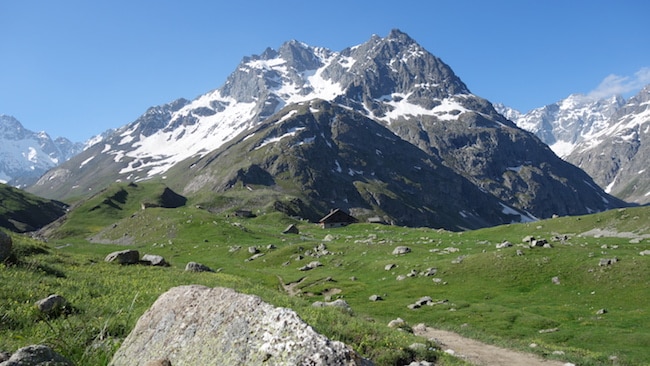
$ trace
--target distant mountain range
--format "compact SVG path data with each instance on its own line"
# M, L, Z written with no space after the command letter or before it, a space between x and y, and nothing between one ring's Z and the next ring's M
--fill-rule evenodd
M0 183L6 183L18 187L23 187L33 184L47 171L81 152L84 146L82 143L74 143L63 137L52 140L46 132L35 132L25 129L21 123L12 116L0 115Z
M148 109L140 118L107 134L81 153L47 172L28 190L42 196L59 199L87 196L117 181L165 180L176 192L197 197L225 194L250 204L251 191L257 205L309 218L316 218L337 206L361 218L377 216L395 224L455 229L474 228L550 216L584 214L626 205L603 191L586 173L556 156L542 141L499 114L490 102L471 93L451 68L398 29L386 37L372 36L367 42L336 52L295 41L286 42L278 50L266 49L262 54L244 58L223 86L192 101L181 99Z
M650 157L650 86L647 86L627 101L619 96L603 99L594 99L580 94L572 95L561 101L523 113L502 105L495 106L498 111L516 123L520 127L534 133L561 157L585 170L607 192L627 201L643 204L650 203L650 173L647 162Z

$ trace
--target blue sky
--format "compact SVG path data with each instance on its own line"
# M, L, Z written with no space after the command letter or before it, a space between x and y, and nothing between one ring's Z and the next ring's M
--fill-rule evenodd
M650 2L643 0L602 1L598 0L496 1L483 0L317 1L274 1L122 0L100 1L76 0L0 0L0 114L14 115L28 129L47 132L53 137L64 136L76 141L83 141L109 128L115 128L133 121L151 106L169 102L180 97L191 99L221 86L243 57L260 53L267 47L277 48L286 41L293 39L336 51L365 42L374 34L386 36L393 27L404 31L430 52L445 61L474 93L495 103L500 102L523 111L555 102L574 92L604 96L616 91L628 97L650 81Z

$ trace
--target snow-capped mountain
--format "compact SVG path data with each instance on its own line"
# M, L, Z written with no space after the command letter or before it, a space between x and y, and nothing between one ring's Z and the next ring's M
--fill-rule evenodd
M488 197L498 212L509 212L518 217L545 217L593 212L625 204L602 191L587 174L558 158L548 147L497 112L490 102L473 94L446 64L423 48L402 31L394 30L386 37L373 36L365 43L337 52L292 41L283 44L277 51L269 48L260 55L245 57L223 86L191 101L183 99L149 109L137 120L118 129L74 158L44 175L30 190L43 196L61 198L89 193L115 181L135 181L160 177L177 185L174 189L185 194L206 190L225 191L248 179L281 190L278 176L291 170L296 182L308 183L316 176L339 174L345 189L319 186L316 194L301 197L322 208L324 202L351 209L382 211L396 221L422 225L430 225L419 212L445 212L446 217L479 216L478 198L462 209L452 198L465 202L459 195L466 180ZM368 135L355 134L359 141L347 141L345 150L341 148L341 131L324 129L374 128L374 123L388 130L400 146L415 146L427 156L427 172L421 178L402 169L424 169L422 163L400 167L392 176L384 176L363 166L381 166L376 157L396 154ZM396 193L399 188L433 195L430 200L407 199L416 206L407 209ZM319 116L324 106L315 101L324 101L333 114L327 114L330 123L310 125L305 122ZM251 158L229 176L225 173L237 166L233 161L234 151ZM269 154L266 160L253 162L253 155L262 148ZM307 155L305 150L325 138L322 149ZM496 215L489 224L504 223L503 215ZM409 188L393 182L396 178L415 185ZM457 182L449 188L434 184L442 181ZM267 137L252 146L263 130ZM285 162L281 168L272 168L280 160ZM432 179L434 174L443 174L446 178ZM284 146L282 150L272 150L271 146ZM278 154L293 154L281 160ZM318 153L334 157L318 158ZM374 151L374 157L367 156L367 151ZM359 157L364 161L349 163ZM385 138L386 132L375 132ZM295 161L308 161L307 165Z
M21 123L12 116L0 115L0 182L5 183L19 187L23 187L34 183L45 172L55 166L71 158L82 150L83 145L61 137L52 140L46 132L35 132L25 129Z
M582 142L590 139L608 126L609 119L625 104L625 100L620 96L615 96L603 99L596 99L580 94L573 94L558 102L534 109L528 112L524 113L508 107L502 104L496 104L495 108L507 118L513 121L520 127L535 134L555 152L559 157L566 157Z
M568 161L582 168L593 177L596 182L608 192L620 198L633 202L644 204L650 203L650 171L648 163L650 156L650 84L630 99L609 120L606 127L579 143L571 154L566 157Z

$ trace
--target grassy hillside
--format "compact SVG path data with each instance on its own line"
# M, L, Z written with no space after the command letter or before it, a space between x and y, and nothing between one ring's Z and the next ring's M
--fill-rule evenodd
M348 343L380 364L398 364L409 359L442 357L443 365L457 362L440 353L426 352L416 355L407 346L422 339L385 327L390 320L400 317L412 325L419 323L452 330L485 341L583 365L611 365L614 358L619 365L649 364L650 324L647 301L650 296L650 256L640 256L641 251L650 249L650 207L620 209L589 216L559 218L527 224L516 224L459 233L423 228L410 228L363 224L328 230L269 211L259 210L255 218L237 218L227 212L214 213L191 204L173 209L157 207L141 210L139 202L157 189L152 186L123 187L129 194L122 200L119 186L97 202L88 201L57 230L47 245L16 236L19 261L0 267L0 350L12 350L36 342L48 343L80 364L104 364L140 316L165 289L182 284L198 283L210 286L229 286L246 293L256 293L275 305L291 307L323 334ZM107 253L128 248L166 257L172 267L121 266L102 262ZM52 293L60 293L74 306L67 316L45 320L34 311L33 302ZM310 307L311 302L342 298L351 305L352 313ZM217 273L192 274L182 271L187 261L197 261L216 269ZM521 240L529 235L548 240L553 248L531 248ZM412 309L407 308L423 296L430 296L436 305ZM291 222L299 227L300 235L280 233ZM409 246L411 253L397 256L391 253L396 246ZM307 272L298 269L313 260L323 265ZM600 259L617 257L617 263L599 267ZM251 260L250 246L256 246L262 255ZM495 245L507 240L514 246L498 250ZM369 301L370 295L381 295L382 301ZM437 270L432 276L424 275L431 267Z
M55 220L66 212L66 205L59 202L41 198L13 187L0 183L0 226L16 232L23 232L35 230Z

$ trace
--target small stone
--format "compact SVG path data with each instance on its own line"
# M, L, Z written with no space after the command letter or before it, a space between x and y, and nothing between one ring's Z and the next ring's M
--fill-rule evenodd
M552 278L552 282L553 284L560 285L560 280L558 276L556 276Z
M399 246L395 248L392 253L394 255L399 255L406 254L411 252L411 250L409 247L403 246Z
M188 262L185 268L185 271L190 272L215 272L211 268L202 264L195 262Z
M163 266L165 267L170 266L169 265L163 257L159 255L148 254L144 254L142 258L142 262L148 263L153 266Z
M394 264L388 264L383 268L387 271L389 271L393 269L394 268L396 268L396 265Z
M39 310L43 313L51 313L63 309L67 305L67 301L62 295L54 294L47 297L36 302L35 304Z
M374 294L369 297L369 300L374 302L377 301L381 301L384 299L380 296Z
M607 309L601 308L603 309L599 309L596 313L598 315L602 315L608 313Z

